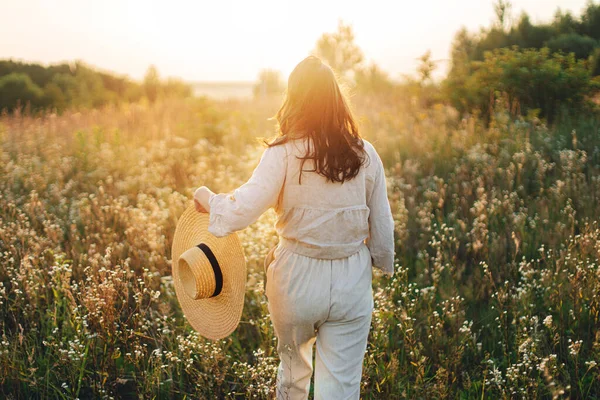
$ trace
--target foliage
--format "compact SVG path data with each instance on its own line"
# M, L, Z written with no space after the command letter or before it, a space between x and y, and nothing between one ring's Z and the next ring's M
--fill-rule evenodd
M143 85L132 81L125 77L121 77L96 70L80 62L70 64L59 64L46 67L36 64L30 64L6 60L0 60L0 81L6 82L0 92L0 110L14 111L18 105L24 106L28 105L31 110L53 109L61 112L68 107L90 108L123 102L137 101L144 97L153 103L157 98L172 97L186 97L191 95L191 87L179 80L171 78L161 82L155 69L150 68ZM153 72L155 81L151 83L148 79L152 77Z
M253 88L253 93L255 98L260 97L278 96L282 95L285 90L285 86L280 72L275 70L269 69L262 69L259 74L258 79Z
M532 24L529 16L525 13L521 14L514 24L508 22L513 20L511 13L512 8L510 2L503 0L499 0L494 5L497 21L489 29L483 29L477 33L469 33L464 30L459 31L455 40L453 54L466 52L469 56L469 61L478 60L483 60L485 53L498 48L517 46L524 49L549 47L553 51L574 52L578 59L586 59L593 54L594 50L600 46L600 5L590 1L584 9L580 18L575 17L569 12L562 12L559 8L552 21L547 23ZM463 37L468 35L468 41ZM453 63L457 61L452 57Z
M349 78L361 64L364 58L362 51L354 42L354 32L351 25L346 24L341 20L338 23L337 31L332 33L324 33L317 41L313 54L328 63L337 74L343 78Z
M256 135L270 136L267 120L281 99L216 102L204 99L183 101L174 99L162 102L133 104L34 117L17 114L0 117L0 308L0 398L267 398L273 391L278 359L263 290L262 259L276 240L271 212L240 234L248 262L249 275L242 323L230 338L212 342L195 335L180 312L171 281L170 247L177 218L189 204L194 188L203 183L220 192L232 190L249 177L261 154ZM397 269L394 279L374 276L375 313L363 370L362 399L434 398L592 398L600 396L600 377L597 361L600 357L600 229L594 221L600 217L599 121L590 117L565 120L551 130L534 118L512 121L505 112L494 113L489 129L473 118L460 120L450 107L419 108L409 100L356 96L355 103L363 134L377 147L387 168L389 195L396 225Z
M597 90L597 80L593 78L600 73L600 6L590 1L578 19L569 12L557 11L552 22L533 25L525 12L512 24L510 1L499 0L495 4L497 20L492 26L477 33L471 33L463 28L455 36L451 53L451 67L444 85L447 98L463 115L469 112L478 112L488 122L498 100L505 103L500 107L508 107L513 116L536 112L551 123L563 108L580 111L589 106Z
M417 68L420 83L423 85L431 81L433 73L436 67L435 62L431 58L431 51L427 50L419 59L419 64Z
M394 89L396 83L391 80L386 72L382 70L376 64L372 64L365 68L361 68L356 71L355 78L356 89L358 93L365 95L378 96L384 96Z
M586 100L594 95L600 88L592 78L588 64L582 60L577 60L573 54L565 55L558 53L552 53L546 48L539 50L520 50L516 47L512 49L502 48L486 53L483 61L473 61L453 66L453 70L445 82L447 94L453 105L461 112L476 110L488 121L498 102L503 102L502 108L508 109L513 117L524 115L534 112L551 122L561 107L580 111L586 106Z
M158 71L154 65L151 65L148 69L144 77L143 86L146 96L151 103L155 102L161 93L160 92L160 84Z
M43 92L26 74L13 72L0 78L0 110L20 103L22 105L30 104L34 107L41 105L43 97Z
M598 47L598 42L588 36L584 36L574 33L566 33L549 40L546 44L549 49L554 52L573 53L576 58L580 59L584 59L593 54L594 49Z
M192 96L192 91L191 86L184 81L178 78L169 78L162 83L163 91L163 96L166 96L178 98L186 98Z
M589 60L549 49L501 48L515 44L551 44L554 49L577 49L596 40L600 9L591 3L580 20L559 12L552 24L532 25L525 15L516 26L510 26L510 2L497 3L498 23L478 37L462 29L456 36L452 52L452 67L443 89L455 108L445 104L431 75L435 65L428 52L420 58L419 77L396 82L374 64L364 68L350 28L341 23L337 33L324 35L318 45L356 85L355 107L362 134L375 145L385 165L396 234L396 274L392 279L374 275L374 315L363 369L361 397L367 399L433 398L575 398L600 398L600 164L600 120L587 104L598 88L592 76L600 55L596 48ZM269 398L273 395L278 357L263 290L262 260L277 239L272 211L239 234L248 262L248 280L242 321L232 336L212 343L191 330L178 306L171 277L170 248L177 219L189 204L194 189L202 183L221 193L232 190L248 178L262 153L257 138L270 135L273 128L267 121L281 101L275 96L257 96L251 100L188 99L189 87L177 80L162 81L152 66L141 85L78 64L53 66L0 62L0 88L7 85L36 108L57 108L65 112L21 113L20 109L0 116L0 398ZM256 94L277 91L281 80L273 70L261 73Z

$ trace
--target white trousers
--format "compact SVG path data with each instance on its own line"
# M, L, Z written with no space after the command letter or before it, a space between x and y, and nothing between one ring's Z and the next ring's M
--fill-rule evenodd
M307 399L313 370L313 346L316 341L314 400L359 399L363 359L365 354L373 307L372 282L372 268L370 252L365 244L356 254L346 258L329 260L306 257L279 246L274 250L274 260L267 265L267 276L266 293L270 315L277 338L277 349L280 359L276 388L277 399Z

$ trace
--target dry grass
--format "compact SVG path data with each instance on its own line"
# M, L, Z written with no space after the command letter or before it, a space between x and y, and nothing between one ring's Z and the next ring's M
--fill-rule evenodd
M40 116L2 116L0 120L0 391L6 398L266 398L273 390L277 360L274 338L263 293L262 258L277 239L273 229L274 215L270 212L240 234L250 266L242 324L231 337L214 343L200 338L187 325L179 309L170 278L170 246L177 218L189 203L194 189L203 183L216 191L230 191L248 178L262 151L256 137L270 136L274 127L265 119L276 110L276 102L217 102L194 100ZM600 210L600 138L595 121L570 121L567 128L548 129L536 120L511 122L501 112L488 129L473 120L460 120L447 108L420 109L416 103L396 98L357 98L356 103L364 135L375 144L388 168L388 186L397 228L397 274L393 279L375 278L376 306L363 375L363 397L369 399L422 398L592 398L600 396L600 376L596 362L600 359L600 229L596 223Z

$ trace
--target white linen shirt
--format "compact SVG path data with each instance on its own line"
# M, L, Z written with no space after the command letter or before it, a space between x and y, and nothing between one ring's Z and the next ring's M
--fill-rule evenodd
M245 228L257 220L269 207L274 207L277 217L275 226L281 245L301 255L321 259L336 259L348 257L359 251L361 246L366 243L370 251L373 266L391 277L394 272L394 224L387 195L385 172L381 159L371 143L363 139L368 158L356 177L343 183L328 182L325 177L314 172L314 161L308 159L304 164L301 185L298 181L301 162L297 157L303 156L311 142L306 139L295 139L280 145L266 148L250 179L231 193L211 194L208 201L210 210L208 231L219 238Z

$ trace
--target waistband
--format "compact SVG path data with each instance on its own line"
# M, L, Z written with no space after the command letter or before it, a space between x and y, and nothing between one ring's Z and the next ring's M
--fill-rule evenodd
M363 247L367 248L367 244L363 241L356 243L317 246L280 236L278 247L281 247L295 253L312 258L323 259L340 259L349 257L361 250Z

